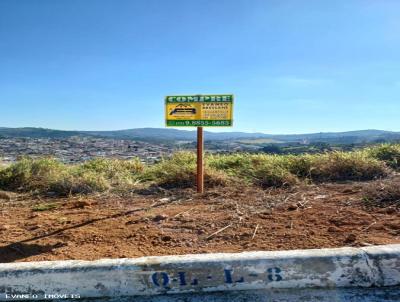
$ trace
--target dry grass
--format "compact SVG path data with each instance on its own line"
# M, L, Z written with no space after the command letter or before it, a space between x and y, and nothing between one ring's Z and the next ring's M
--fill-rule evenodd
M86 194L98 192L103 192L111 189L128 190L132 189L136 183L136 175L144 169L139 160L124 161L118 160L96 159L92 160L80 165L65 165L52 158L33 159L29 158L22 158L17 162L0 171L0 188L11 191L22 192L32 192L45 193L52 192L56 195L61 196L66 196L72 194Z
M293 165L289 169L297 175L309 178L313 181L318 182L352 181L363 181L386 177L389 171L384 163L376 159L369 156L366 152L359 151L357 152L333 152L315 155L306 155L300 156L297 160L293 160Z
M389 207L391 206L400 207L400 180L389 179L376 183L370 185L365 188L363 193L364 199L368 204L379 207Z
M0 200L3 200L10 201L12 197L11 196L9 193L2 191L0 191Z
M144 173L138 177L142 181L154 183L161 187L170 189L173 188L186 188L195 186L196 182L196 158L194 153L190 152L177 152L170 159L165 159L158 163L145 169ZM208 166L205 170L205 182L208 187L221 186L227 185L231 181L227 174L222 171L220 171Z
M227 172L228 174L264 187L271 187L289 186L297 183L299 179L310 180L316 182L323 182L355 180L359 181L368 180L384 177L390 172L384 162L370 156L367 152L361 151L355 152L331 152L319 154L293 155L239 154L211 156L208 160L211 167Z
M72 194L87 194L101 192L130 192L136 189L140 182L140 187L154 185L164 188L186 188L195 186L196 179L196 155L191 152L178 152L154 165L145 166L137 159L130 160L94 159L78 165L65 165L52 158L43 158L39 159L23 158L17 162L6 167L0 168L0 190L22 192L53 193L53 195L64 196ZM366 181L383 178L390 174L392 169L398 168L398 162L400 154L400 145L383 145L352 152L330 152L318 154L292 155L277 155L241 153L226 155L206 155L205 182L208 187L238 185L258 186L262 188L277 187L289 187L304 182Z
M400 169L400 144L384 144L377 146L366 149L366 152L368 152L370 156L376 159L384 162L390 167L397 170Z

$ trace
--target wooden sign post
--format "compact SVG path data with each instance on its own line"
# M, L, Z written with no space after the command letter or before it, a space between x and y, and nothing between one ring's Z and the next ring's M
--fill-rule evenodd
M211 95L167 96L165 99L165 109L166 127L197 127L197 171L196 180L198 193L204 193L204 138L203 127L228 127L232 126L233 120L233 95L229 94L225 95Z
M203 127L197 127L197 192L202 194L203 192L204 194L204 165L203 161L204 151L203 152L204 146L203 131Z

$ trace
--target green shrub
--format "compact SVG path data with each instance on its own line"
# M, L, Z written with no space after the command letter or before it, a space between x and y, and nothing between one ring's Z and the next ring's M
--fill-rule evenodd
M98 173L104 174L107 178L111 178L120 173L125 173L136 174L142 172L144 168L144 166L138 158L127 160L108 159L102 158L97 158L84 162L80 167L81 169L87 171L92 171Z
M110 184L105 178L102 174L99 174L92 171L81 172L77 173L78 172L72 170L67 173L62 174L51 182L48 187L48 191L54 193L59 196L66 196L74 194L89 194L99 192L99 193L107 191L111 188Z
M254 167L251 171L250 176L253 178L252 182L257 185L261 186L262 188L275 187L288 187L294 185L298 182L298 178L289 171L283 167L278 165L276 167L273 163L263 162Z
M58 195L63 196L71 194L86 194L98 192L103 192L112 189L118 189L129 190L135 186L137 174L141 172L144 167L138 159L126 161L122 160L98 159L94 159L79 165L75 165L67 166L52 158L33 159L29 158L22 158L19 161L0 171L0 188L16 191L22 191L53 192Z
M285 157L277 155L257 154L247 154L243 153L241 154L224 155L218 156L220 155L211 156L208 159L210 167L224 171L229 174L229 175L248 183L252 183L260 186L264 188L269 187L275 187L290 186L298 182L297 177L290 172L284 165Z
M90 178L90 172L94 173L93 178L96 174L102 177L104 181L109 183L108 187L109 186L121 190L128 190L132 188L136 184L137 180L137 175L143 172L144 166L138 158L127 160L108 159L98 158L86 162L81 165L77 168L76 175L86 181ZM99 185L100 189L101 188L107 187L103 185Z
M332 181L359 180L369 180L385 176L388 172L384 163L370 156L368 152L360 151L355 152L329 152L320 154L286 155L248 154L214 155L209 158L210 166L220 170L226 171L228 174L264 187L272 186L274 187L285 186L289 186L297 183L298 178L304 179L308 179L319 182Z
M273 155L259 154L251 156L251 167L247 172L253 180L251 181L255 184L260 186L264 188L271 187L285 187L294 185L298 182L298 178L287 169L286 164L287 156Z
M223 155L210 155L206 157L207 165L211 168L219 171L223 171L229 175L235 177L239 177L243 178L248 174L248 170L251 169L251 161L252 155L244 153L235 153L237 154Z
M25 157L15 163L0 171L0 187L7 190L22 191L29 191L33 190L46 191L50 183L56 179L60 174L65 173L66 167L55 159L51 158L32 159Z
M362 151L352 152L342 152L337 151L328 153L313 155L308 155L300 156L297 161L292 159L293 164L290 168L294 174L309 178L314 181L320 182L333 181L346 181L350 180L361 181L370 180L386 176L388 172L384 163L376 159L370 157L367 153Z
M306 154L302 155L284 155L285 160L283 162L283 166L290 172L298 177L303 179L310 178L310 174L313 168L313 164L315 160L317 155Z
M400 145L398 144L382 144L382 145L374 147L368 148L367 151L372 157L385 162L388 166L392 168L397 170L400 169Z

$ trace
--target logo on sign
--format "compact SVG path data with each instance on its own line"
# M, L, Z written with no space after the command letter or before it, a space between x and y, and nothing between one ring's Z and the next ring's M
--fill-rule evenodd
M175 108L172 109L169 114L171 116L180 117L184 117L191 116L196 114L196 107L195 109L192 105L184 104L178 104L180 105L176 105Z

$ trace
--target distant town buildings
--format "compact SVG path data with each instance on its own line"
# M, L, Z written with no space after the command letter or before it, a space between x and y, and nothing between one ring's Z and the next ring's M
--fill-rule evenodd
M44 138L0 138L0 159L7 164L15 161L22 156L39 157L48 156L52 156L65 163L79 163L94 158L102 157L122 159L128 159L138 157L143 162L148 163L152 163L171 153L173 150L168 146L139 141L110 139L83 137L73 137L64 139Z
M0 138L0 161L4 164L15 162L19 157L26 156L34 158L48 156L54 157L58 159L62 162L71 164L83 162L95 158L105 158L128 159L138 157L143 163L150 164L154 163L178 150L196 150L196 143L188 141L173 141L170 143L163 143L116 139L104 138L75 136L68 138ZM206 150L210 153L229 153L241 151L245 151L250 152L259 150L260 147L232 141L206 141Z

